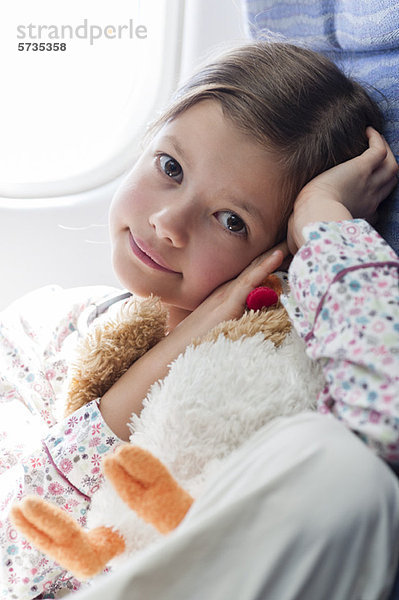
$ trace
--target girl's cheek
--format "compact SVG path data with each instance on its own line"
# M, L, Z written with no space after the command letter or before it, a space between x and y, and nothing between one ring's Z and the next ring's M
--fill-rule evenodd
M210 251L203 251L198 258L198 260L192 262L193 269L194 285L200 295L203 294L208 295L216 288L238 275L246 266L243 261L242 265L236 253L220 249L213 249ZM206 249L206 243L201 247Z
M117 219L119 216L126 217L135 213L137 208L141 209L149 204L149 199L148 188L139 182L135 182L133 183L129 183L122 187L115 197L111 206L111 216L113 213Z

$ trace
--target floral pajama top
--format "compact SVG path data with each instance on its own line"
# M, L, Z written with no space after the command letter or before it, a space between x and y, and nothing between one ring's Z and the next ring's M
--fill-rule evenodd
M84 526L91 496L98 489L102 476L100 466L102 457L116 448L121 443L103 421L95 399L66 419L62 419L68 360L78 338L77 329L78 320L88 306L120 291L113 288L92 287L63 290L55 286L48 286L25 296L0 314L0 545L1 551L0 574L0 599L21 600L39 597L54 598L66 591L80 588L80 583L50 559L34 548L18 533L8 517L11 506L27 494L34 494L53 502L73 515L76 520Z
M324 414L330 414L341 420L362 438L368 446L398 470L399 466L399 258L383 239L363 220L315 224L304 229L306 243L293 259L289 274L291 293L285 304L296 329L306 341L308 355L323 362L327 385L318 400L318 410Z
M28 600L36 597L53 598L78 588L80 583L52 561L30 546L18 533L7 518L11 504L29 493L34 493L59 505L84 525L91 498L101 482L101 459L121 443L105 425L95 400L66 419L60 417L66 383L67 365L77 337L76 330L78 318L89 304L120 292L109 288L86 288L67 290L51 287L24 297L0 316L0 600L9 599ZM399 465L399 258L368 224L361 220L330 224L318 223L304 229L307 242L294 257L289 272L291 294L283 300L295 326L306 342L308 354L323 364L326 385L318 400L318 411L338 418L361 437L369 447L395 466Z

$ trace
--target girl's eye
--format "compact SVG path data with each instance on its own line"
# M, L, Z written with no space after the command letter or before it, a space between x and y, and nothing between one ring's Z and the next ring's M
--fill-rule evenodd
M215 214L217 219L222 225L224 227L232 233L239 235L247 235L247 228L245 222L235 213L231 211L221 211Z
M166 154L161 154L158 158L159 164L162 171L164 173L169 177L181 184L183 177L183 171L181 165L172 157Z

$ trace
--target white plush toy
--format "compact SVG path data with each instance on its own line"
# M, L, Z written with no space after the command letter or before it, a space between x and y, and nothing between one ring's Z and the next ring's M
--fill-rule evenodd
M145 400L141 415L132 417L130 442L104 461L105 479L101 489L94 495L88 517L88 531L84 530L60 509L37 498L29 498L14 508L14 521L26 537L80 578L89 578L109 564L121 560L152 542L160 535L176 527L188 510L194 498L198 498L226 458L273 418L314 409L317 396L324 384L321 367L307 357L304 344L292 327L285 309L278 303L264 310L246 312L241 319L220 324L204 339L190 346L174 361L166 378L154 384ZM83 373L87 375L87 361L90 351L104 346L104 335L110 337L118 325L122 332L139 326L136 315L141 314L141 329L145 320L152 332L151 320L165 318L158 304L152 300L139 304L133 300L123 306L117 318L111 323L97 325L82 352L72 383L81 392ZM101 394L97 388L77 403L72 392L70 402L74 407ZM281 292L281 282L286 286L285 275L272 278L266 283ZM93 381L92 372L87 379Z

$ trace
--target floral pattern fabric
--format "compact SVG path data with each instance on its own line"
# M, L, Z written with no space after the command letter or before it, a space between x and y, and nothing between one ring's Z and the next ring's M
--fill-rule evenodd
M311 357L323 361L326 386L318 400L318 410L322 413L330 414L341 420L364 440L368 446L396 468L399 466L399 258L395 253L367 222L360 219L338 223L321 223L308 226L303 231L307 242L294 257L290 269L291 295L283 300L296 328L307 344L307 351Z
M103 421L95 399L66 419L62 417L67 381L68 362L78 339L77 329L79 317L93 303L115 294L115 288L93 287L64 290L55 286L48 286L25 296L0 314L0 542L1 552L0 575L0 599L25 600L38 597L53 598L79 588L81 584L73 576L29 544L18 532L9 519L9 511L12 505L28 494L37 494L67 511L84 526L91 498L98 488L102 478L100 463L103 456L115 449L120 442Z

